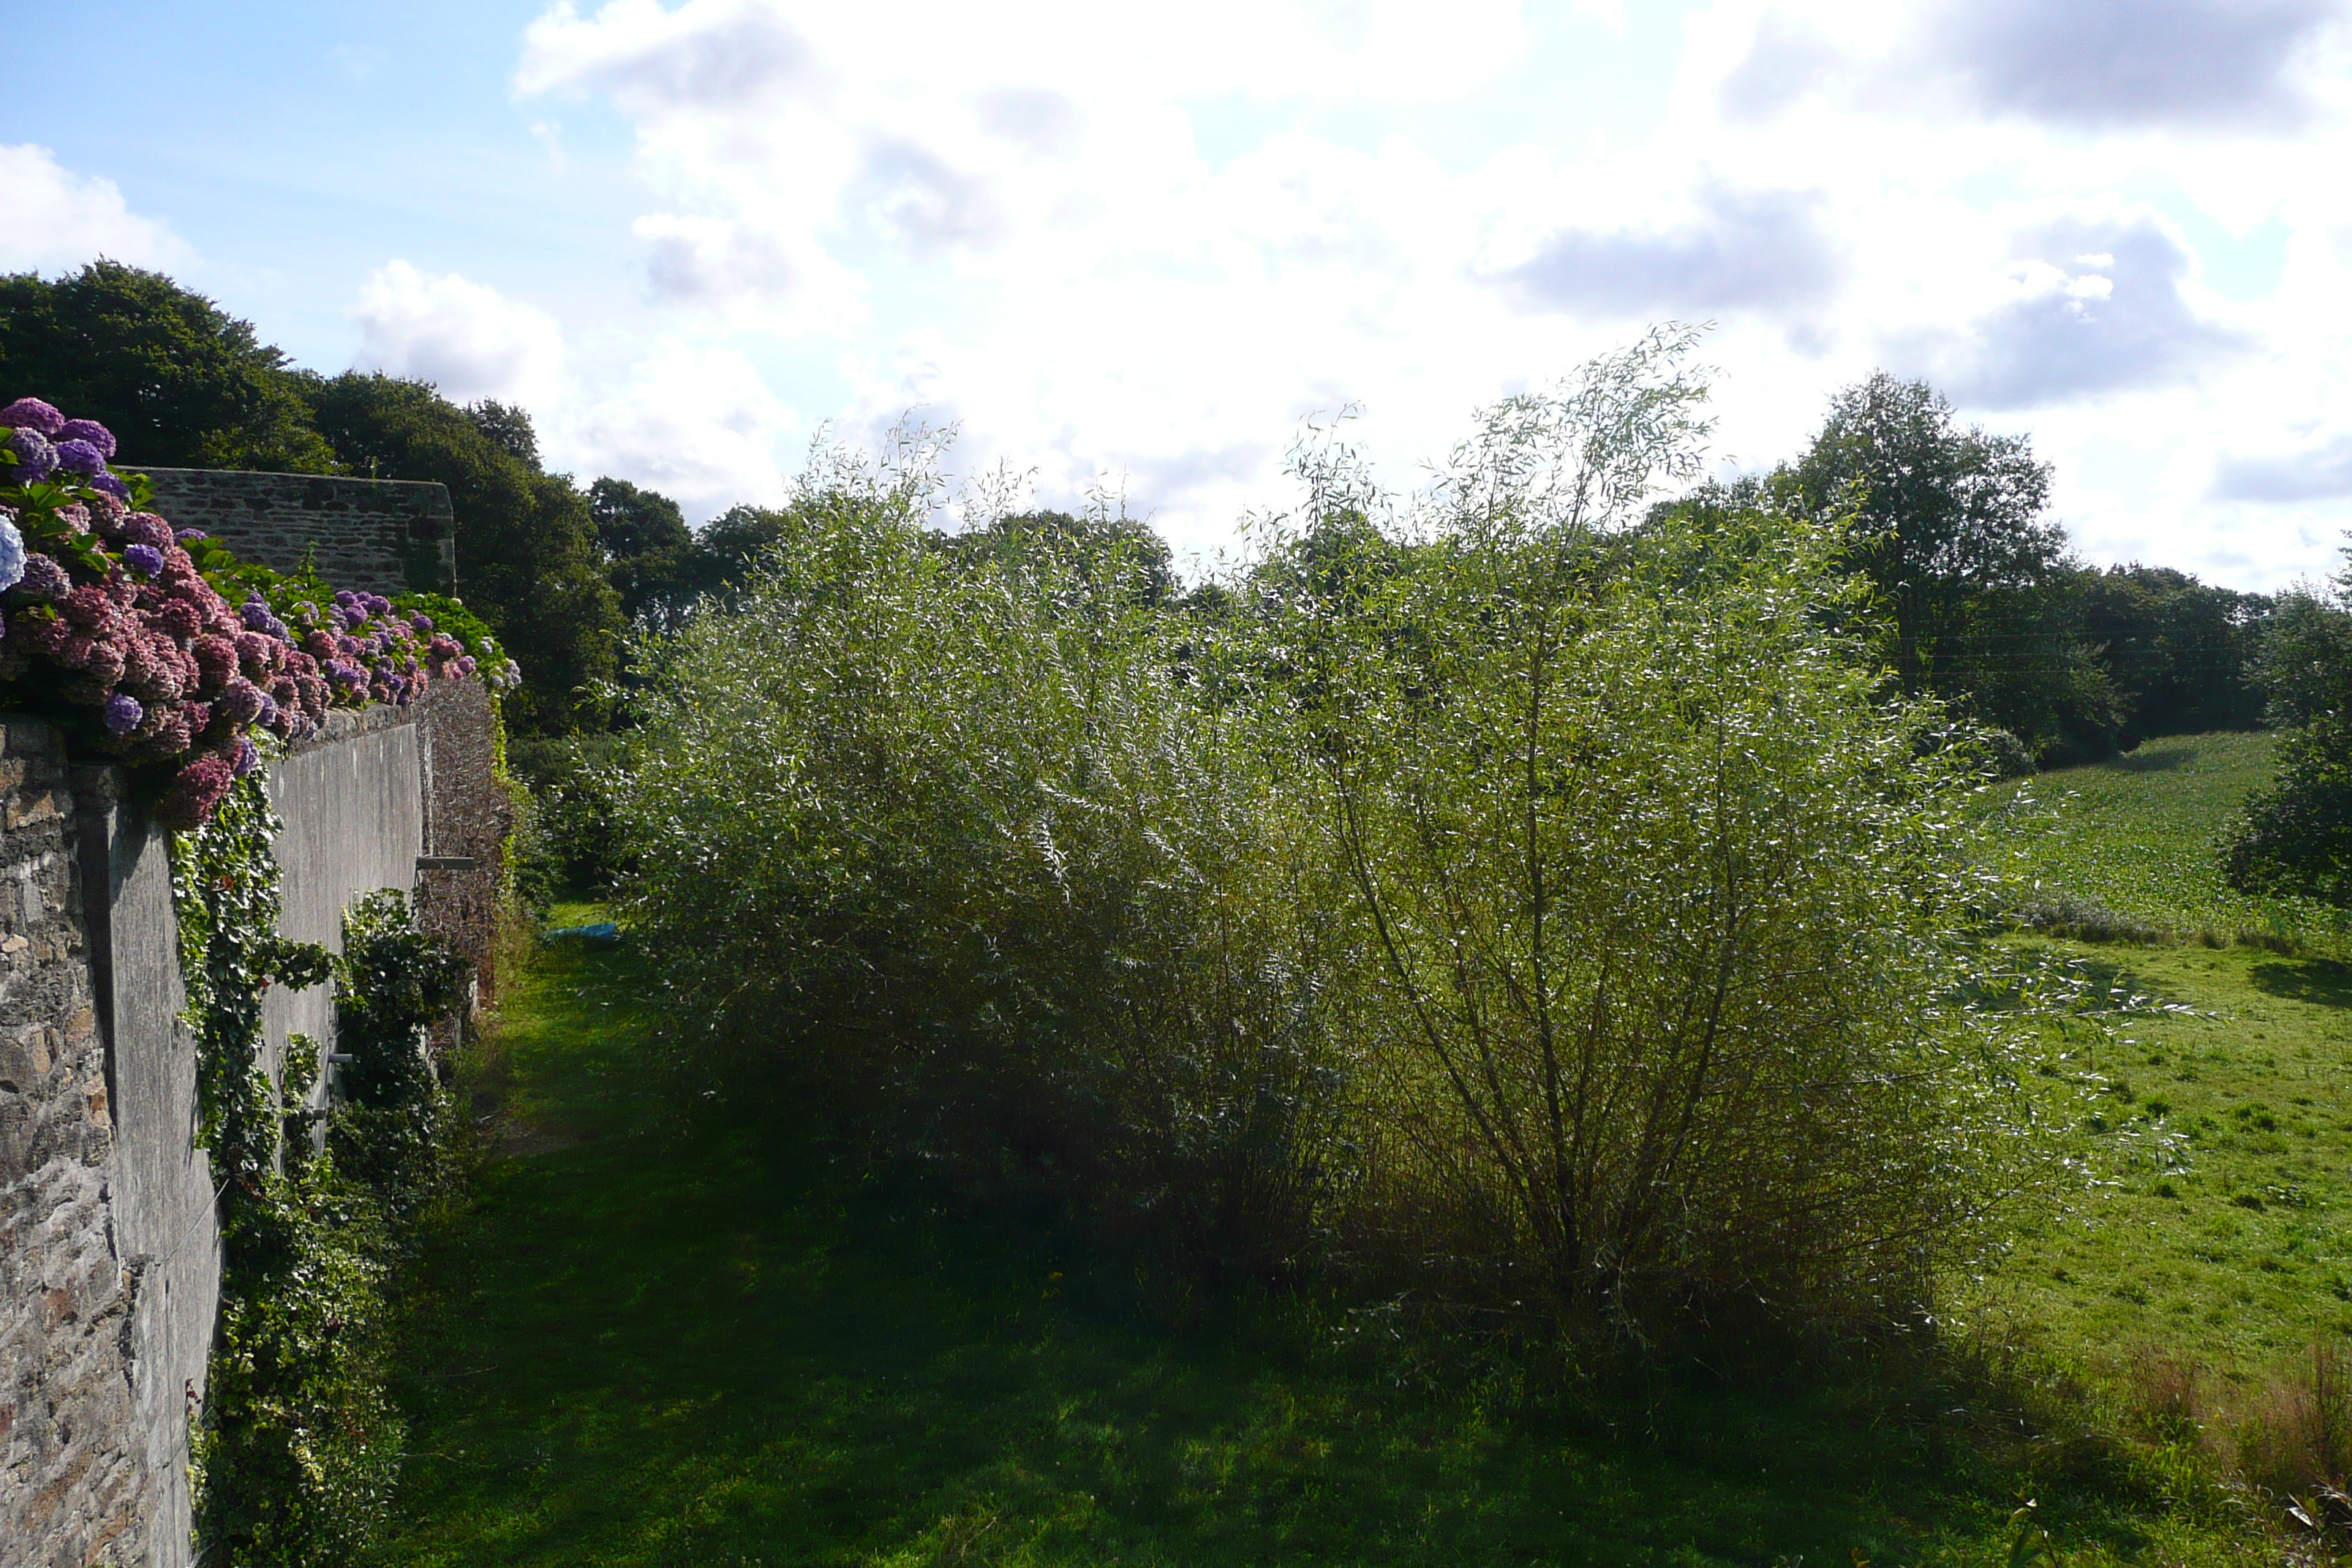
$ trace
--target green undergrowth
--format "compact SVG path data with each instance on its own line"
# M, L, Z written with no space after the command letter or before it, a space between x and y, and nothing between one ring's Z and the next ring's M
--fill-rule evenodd
M1567 1380L1367 1314L1300 1300L1172 1303L1139 1287L1132 1259L1097 1255L1039 1217L957 1211L915 1179L880 1179L835 1161L785 1084L681 1082L650 1068L646 979L625 947L546 946L505 991L506 1013L477 1100L497 1140L473 1205L434 1246L413 1292L401 1398L412 1432L397 1535L379 1560L394 1564L1008 1564L2006 1563L2023 1560L2022 1498L2070 1563L2271 1562L2243 1516L2165 1465L2092 1442L2063 1396L1938 1355L1780 1360L1787 1372L1718 1377L1686 1361L1604 1384ZM2090 1311L2052 1283L2016 1284L1982 1311Z
M2220 875L2219 851L2247 794L2271 780L2275 736L2268 731L2224 732L2150 740L2132 752L2098 763L2050 772L1996 791L1994 805L2011 815L1993 866L2011 885L2015 904L2036 924L2101 940L2234 942L2336 948L2341 921L2311 900L2252 898L2230 889Z

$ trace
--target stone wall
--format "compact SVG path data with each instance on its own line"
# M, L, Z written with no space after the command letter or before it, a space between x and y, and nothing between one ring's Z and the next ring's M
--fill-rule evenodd
M115 1110L85 930L73 796L61 738L45 724L0 720L0 1563L34 1565L146 1563L153 1501L141 1429L132 1411L136 1341L131 1325L139 1282L114 1224L113 1187L119 1173Z
M193 1144L196 1110L193 1042L184 1025L166 840L110 768L69 768L58 732L37 721L0 717L0 1568L190 1567L187 1416L201 1402L217 1304L219 1243L208 1157ZM427 927L487 964L507 805L492 779L488 698L477 682L437 683L415 707L332 714L328 731L272 765L271 800L287 826L276 847L285 879L284 933L339 948L341 911L358 894L388 885L413 890ZM332 1041L332 994L325 988L269 994L264 1008L271 1066L290 1028Z
M223 470L152 468L143 470L153 483L151 507L176 527L200 529L243 557L282 572L298 571L309 558L322 576L338 586L391 595L408 591L456 593L455 529L447 489L439 483Z
M415 900L421 923L473 964L476 982L475 1010L493 1005L496 987L495 942L503 883L503 856L515 825L515 804L496 775L497 719L488 688L479 681L435 682L414 710L422 739L427 858L417 874Z

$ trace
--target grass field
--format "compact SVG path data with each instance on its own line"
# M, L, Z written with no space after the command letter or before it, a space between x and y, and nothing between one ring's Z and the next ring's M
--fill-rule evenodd
M2135 752L2100 763L2044 773L1995 792L1994 805L2001 812L2001 843L1994 858L1998 868L2028 896L2084 900L2145 924L2184 936L2207 931L2226 940L2246 931L2324 940L2336 927L2328 913L2305 901L2249 899L2226 887L2218 859L2231 820L2250 790L2270 779L2274 736L2268 732L2218 732L2150 740Z
M1686 1365L1607 1385L1561 1384L1310 1303L1228 1303L1176 1319L1139 1300L1132 1270L1043 1226L960 1213L932 1194L838 1167L786 1089L757 1080L684 1086L648 1069L646 986L627 949L542 948L510 991L500 1037L505 1144L421 1271L401 1396L415 1423L400 1531L382 1561L404 1565L1483 1563L1979 1563L2021 1562L2015 1510L2030 1495L2063 1564L2280 1562L2282 1507L2209 1480L2276 1378L2352 1330L2351 968L2252 946L2089 944L2021 936L2018 952L2075 966L2103 1005L2053 1038L2041 1077L2079 1166L1981 1280L1955 1281L1956 1342L1985 1362L1892 1357L1726 1379ZM2212 828L2263 771L2259 736L2179 741L2147 761L2038 780L2048 832L2019 848L2044 886L2186 930L2233 911L2201 864ZM2207 1436L2115 1443L2085 1433L2126 1432L2154 1364L2190 1389Z
M739 1090L676 1115L642 1071L644 988L625 951L547 951L510 997L503 1047L524 1138L487 1173L478 1203L426 1261L401 1394L415 1421L402 1531L383 1561L405 1564L1623 1563L1996 1562L2013 1542L2016 1497L2028 1489L2074 1563L2121 1561L2163 1542L2175 1562L2235 1561L2204 1523L2168 1509L2145 1476L2083 1485L2047 1474L2046 1456L1995 1391L1916 1367L1720 1387L1684 1372L1633 1388L1543 1393L1506 1364L1439 1369L1312 1309L1230 1306L1174 1331L1138 1305L1117 1267L1045 1234L986 1225L832 1168L791 1107Z
M2193 1384L2210 1447L2255 1441L2280 1384L2352 1333L2352 973L2333 913L2312 906L2243 900L2222 884L2216 864L2221 833L2247 792L2269 777L2269 736L2226 734L2155 741L2130 757L2031 780L2005 870L2055 900L2090 901L2174 934L2174 941L2087 943L2019 937L2017 950L2072 966L2107 1005L2055 1041L2046 1070L2052 1106L2070 1121L2082 1173L2056 1213L2020 1226L2013 1252L1967 1297L2000 1334L2030 1338L2109 1394L2145 1394L2149 1376Z
M2086 969L2101 989L2140 1000L2133 1010L2096 1016L2071 1034L2053 1067L2081 1095L2067 1100L2085 1173L2059 1213L2029 1226L1982 1297L2088 1368L2116 1370L2136 1352L2153 1347L2242 1384L2309 1350L2315 1335L2352 1333L2352 970L2332 960L2283 957L2254 947L2129 947L2030 942Z

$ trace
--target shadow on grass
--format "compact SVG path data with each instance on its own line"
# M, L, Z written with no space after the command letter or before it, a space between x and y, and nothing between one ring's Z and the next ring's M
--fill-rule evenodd
M2352 964L2327 959L2264 961L2253 966L2250 973L2252 984L2267 994L2312 1005L2336 1007L2352 1006Z
M513 993L504 1039L513 1101L581 1140L491 1167L473 1207L431 1250L415 1289L400 1395L413 1425L399 1533L379 1560L398 1564L1142 1564L1840 1562L1998 1547L2026 1448L1960 1387L1930 1380L1722 1389L1685 1378L1612 1397L1530 1398L1506 1368L1426 1379L1360 1321L1300 1306L1232 1306L1175 1333L1137 1307L1129 1272L1055 1235L954 1211L916 1185L872 1180L828 1162L803 1109L779 1086L751 1086L677 1115L646 1061L645 977L628 952L549 951ZM2044 1490L2044 1520L2066 1537L2129 1546L2110 1499L2074 1506Z

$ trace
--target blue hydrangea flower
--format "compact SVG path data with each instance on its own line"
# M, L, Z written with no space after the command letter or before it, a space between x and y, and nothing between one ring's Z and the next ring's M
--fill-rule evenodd
M184 545L207 539L208 535L203 531L193 528L184 528L176 531L174 536L175 541Z
M24 577L27 558L26 543L13 519L0 512L0 592L14 587Z
M55 443L54 448L56 466L68 471L86 476L95 476L106 472L105 456L92 444L83 440L68 439Z
M89 488L109 495L119 500L128 504L131 499L130 488L124 480L110 473L100 473L90 478L88 482Z
M259 753L252 740L240 734L237 738L236 755L232 764L234 774L241 778L250 773L259 762Z
M249 631L267 631L272 616L268 605L257 597L249 600L241 606L240 613L243 623Z
M116 438L107 427L96 421L85 419L71 419L64 422L53 435L56 439L85 442L98 450L103 458L111 459L118 450Z
M17 457L15 471L9 477L17 484L35 484L46 479L58 463L56 449L40 431L29 426L15 427L6 442Z
M132 544L123 548L122 556L125 564L145 575L152 576L161 572L163 566L163 558L160 551L150 545L142 544Z
M137 700L125 693L116 693L109 698L103 707L101 716L104 726L110 732L119 735L128 733L138 726L145 716L144 709Z

